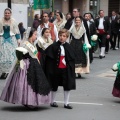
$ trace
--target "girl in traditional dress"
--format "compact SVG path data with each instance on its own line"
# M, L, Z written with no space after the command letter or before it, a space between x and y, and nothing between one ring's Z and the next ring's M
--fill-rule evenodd
M88 48L90 48L90 44L89 43L86 35L86 31L84 27L83 23L80 17L76 17L75 20L75 24L72 25L69 31L70 31L71 35L70 34L71 38L70 44L74 49L76 54L75 63L75 71L76 75L79 75L76 77L81 77L81 73L87 73L91 72L89 70L89 52Z
M62 29L63 29L66 23L66 21L67 20L63 19L63 14L60 12L56 12L56 20L52 23L55 25L56 25L58 32Z
M1 79L6 78L6 77L10 70L12 66L15 61L16 57L15 53L15 49L18 45L19 43L20 45L20 35L17 23L16 24L15 18L14 20L11 16L12 12L10 8L6 8L4 12L4 16L0 21L0 71Z
M30 31L29 37L27 41L24 41L23 45L22 46L24 47L20 47L16 48L16 55L18 59L17 63L14 66L10 74L8 75L7 80L6 86L4 88L1 95L0 99L6 102L17 104L21 104L26 106L29 107L33 107L37 106L41 104L45 104L50 102L50 87L48 82L43 71L39 61L37 57L37 50L35 46L34 45L34 41L36 40L37 36L37 31L33 29L33 30Z
M49 28L43 28L41 35L42 35L42 36L38 38L37 43L37 47L40 55L39 60L40 58L40 63L41 63L43 70L44 68L45 62L44 64L45 60L45 52L44 52L47 47L53 43L52 39L50 39L50 32Z

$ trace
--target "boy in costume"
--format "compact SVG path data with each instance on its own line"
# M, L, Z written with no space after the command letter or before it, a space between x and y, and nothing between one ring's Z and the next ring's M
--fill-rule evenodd
M75 54L73 49L72 48L66 41L69 35L69 34L68 30L64 29L63 29L58 32L59 40L48 47L45 51L46 55L46 59L45 61L46 65L45 67L45 71L47 78L48 79L50 83L52 88L51 95L51 107L58 107L57 103L55 101L55 96L58 89L58 86L63 86L64 92L64 108L71 109L72 109L72 107L69 103L69 100L70 90L76 89L75 78Z

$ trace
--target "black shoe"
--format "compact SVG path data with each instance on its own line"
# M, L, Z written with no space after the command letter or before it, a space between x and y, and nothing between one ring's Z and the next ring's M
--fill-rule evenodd
M54 102L49 105L52 107L58 107L57 103L55 102Z
M101 56L101 54L99 57L100 59L105 58L105 56Z
M115 48L113 48L113 50L118 50Z
M5 79L5 77L4 77L6 73L2 73L2 76L1 74L0 79Z
M4 78L5 79L6 79L9 73L5 73Z
M68 104L63 106L65 107L64 108L68 109L72 109L74 108L70 105Z
M81 78L81 74L79 72L78 74L78 78Z
M81 74L80 73L76 73L76 78L81 78Z
M110 49L113 49L113 47L110 47Z
M108 54L108 52L105 52L105 54Z
M102 56L100 54L99 58L102 59Z

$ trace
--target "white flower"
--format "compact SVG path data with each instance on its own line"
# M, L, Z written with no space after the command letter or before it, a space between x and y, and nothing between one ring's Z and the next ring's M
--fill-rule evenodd
M96 41L98 38L98 36L96 35L92 35L91 38L91 40Z
M24 69L25 63L23 60L24 59L20 60L20 68L23 69Z
M21 52L23 52L23 54L29 53L28 52L28 50L22 47L18 47L15 49Z
M112 69L115 71L117 71L118 70L117 63L113 65Z
M87 48L91 48L91 46L88 42L88 44L86 44Z

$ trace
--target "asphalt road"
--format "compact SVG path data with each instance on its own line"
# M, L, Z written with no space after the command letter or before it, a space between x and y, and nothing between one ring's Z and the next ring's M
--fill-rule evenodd
M112 96L111 91L112 93L113 84L115 79L116 73L111 70L112 65L120 60L120 49L118 50L110 50L109 52L104 59L99 59L98 57L98 53L95 54L95 57L90 69L90 74L83 74L81 79L76 79L77 88L75 91L71 91L70 100L71 104L74 108L71 110L65 109L63 106L63 100L64 100L63 96L63 92L62 88L59 88L56 98L56 100L58 103L59 107L57 108L52 108L48 105L43 105L38 107L40 108L34 110L30 110L21 105L15 105L1 101L0 102L0 120L120 120L119 115L120 117L120 98L116 98ZM4 80L0 80L0 92L1 94L3 88L6 81Z

